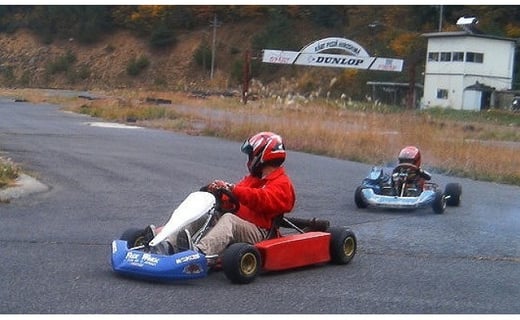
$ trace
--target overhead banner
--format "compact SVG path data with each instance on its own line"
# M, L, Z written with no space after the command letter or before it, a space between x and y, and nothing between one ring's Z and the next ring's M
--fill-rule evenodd
M326 38L314 42L308 45L298 52L290 51L263 49L263 53L262 62L277 64L288 64L323 67L346 68L352 68L368 70L389 71L401 72L402 70L404 61L400 59L376 57L370 57L366 50L353 41L341 38ZM332 53L322 53L327 50L330 51L341 51L347 53L347 55Z

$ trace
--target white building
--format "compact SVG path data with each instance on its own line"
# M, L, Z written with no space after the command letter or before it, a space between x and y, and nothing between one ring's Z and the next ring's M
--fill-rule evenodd
M464 31L458 32L442 32L422 34L428 39L427 50L427 55L424 78L424 93L420 108L437 107L447 107L462 110L482 110L490 107L492 93L496 90L508 90L512 87L514 60L516 43L515 39L473 33Z

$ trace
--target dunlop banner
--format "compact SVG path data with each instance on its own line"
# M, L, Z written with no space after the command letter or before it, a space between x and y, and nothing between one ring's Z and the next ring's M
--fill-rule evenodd
M283 64L289 64L321 67L350 68L369 70L387 71L402 72L404 60L392 58L370 57L368 54L360 45L350 40L341 38L325 38L312 43L303 48L300 52L277 50L264 49L263 52L262 62L266 63ZM347 53L347 55L325 52L323 51L339 51Z

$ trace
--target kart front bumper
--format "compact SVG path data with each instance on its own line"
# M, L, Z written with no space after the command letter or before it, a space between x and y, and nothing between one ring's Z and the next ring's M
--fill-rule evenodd
M208 272L208 265L206 257L202 254L191 250L181 252L171 255L164 255L149 253L139 250L134 250L128 249L127 242L123 240L114 240L112 243L112 253L111 260L112 268L116 273L131 277L160 280L183 280L201 278L206 276Z
M432 190L426 190L422 192L419 196L415 197L407 197L389 196L376 194L371 188L362 189L362 194L364 198L369 206L385 208L398 209L413 209L431 205L435 197L435 192Z

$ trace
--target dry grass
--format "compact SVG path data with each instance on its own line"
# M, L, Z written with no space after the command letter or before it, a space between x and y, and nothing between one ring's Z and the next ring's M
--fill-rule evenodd
M481 180L520 185L520 168L518 123L520 115L506 114L504 118L515 121L508 124L485 118L468 121L457 119L458 112L447 116L432 112L404 111L374 105L341 101L289 101L285 99L264 99L243 104L236 98L210 97L206 99L196 99L184 93L137 91L119 91L96 93L107 98L93 100L38 97L23 92L24 98L32 102L49 102L64 105L67 109L119 122L135 122L139 125L195 134L217 136L239 141L254 132L266 130L277 132L284 136L288 149L372 164L394 163L400 149L406 145L417 145L423 152L424 166L434 172L439 172ZM171 100L171 105L154 105L146 102L147 97Z
M15 182L19 175L20 170L18 166L15 164L9 159L7 159L0 157L0 189L11 186L15 185Z

